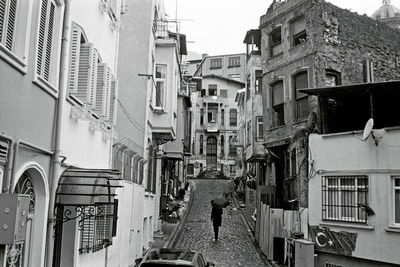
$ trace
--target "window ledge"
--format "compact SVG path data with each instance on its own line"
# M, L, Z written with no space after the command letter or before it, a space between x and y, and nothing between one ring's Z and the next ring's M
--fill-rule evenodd
M385 228L385 231L389 232L400 233L400 226L389 226Z
M37 85L47 93L51 96L55 98L58 98L58 90L40 76L36 74L34 79L33 82L33 83Z
M5 63L6 62L18 71L22 73L23 74L27 74L27 66L26 62L18 58L15 54L11 52L7 49L1 44L0 45L0 58L4 59Z
M281 52L275 55L271 55L268 60L270 60L278 57L284 54L282 53L284 52Z
M291 123L295 125L307 122L307 118L303 118L299 119L296 119L292 121L293 122Z
M281 126L276 126L272 127L269 129L267 130L271 132L272 131L282 128L286 127L286 125L279 125Z
M292 45L289 50L290 51L302 46L304 46L307 42L308 44L308 40L305 41L301 43L296 45Z
M223 67L221 66L217 67L210 67L210 69L221 69Z
M349 224L345 223L337 222L339 223L333 222L322 222L318 224L322 226L331 226L338 227L351 228L367 230L375 230L375 226L371 225L351 224L350 222Z

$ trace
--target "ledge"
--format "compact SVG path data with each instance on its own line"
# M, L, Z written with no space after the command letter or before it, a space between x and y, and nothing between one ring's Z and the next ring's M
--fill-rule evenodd
M331 226L338 227L351 228L355 229L370 230L375 230L375 226L371 225L367 225L353 224L340 223L328 222L320 222L319 225L322 226Z
M385 228L385 231L390 232L396 233L400 233L400 227L390 226L389 226Z

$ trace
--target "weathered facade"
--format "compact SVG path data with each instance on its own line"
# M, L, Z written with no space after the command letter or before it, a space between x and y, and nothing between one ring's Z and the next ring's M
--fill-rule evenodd
M298 228L307 238L308 234L307 216L309 203L308 192L309 167L308 162L308 133L318 131L325 118L320 116L320 108L317 96L308 96L297 89L365 82L373 80L384 81L399 78L399 32L369 18L342 9L324 1L316 0L290 0L274 2L260 20L262 61L263 65L263 92L264 146L269 151L265 176L258 184L270 185L270 189L261 194L261 201L273 207L300 211L301 221ZM366 122L350 122L350 118L342 117L346 124Z

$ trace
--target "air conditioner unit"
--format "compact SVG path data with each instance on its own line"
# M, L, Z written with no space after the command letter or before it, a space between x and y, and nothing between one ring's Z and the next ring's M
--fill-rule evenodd
M29 195L21 194L0 194L0 244L14 244L22 242L25 240L26 232L26 226L29 210L29 204L30 200Z

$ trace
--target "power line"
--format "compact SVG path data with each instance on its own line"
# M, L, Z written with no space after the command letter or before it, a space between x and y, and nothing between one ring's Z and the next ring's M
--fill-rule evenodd
M137 128L140 132L144 133L145 128L140 125L129 113L123 105L119 99L118 98L118 102L122 110L125 115L135 128Z

